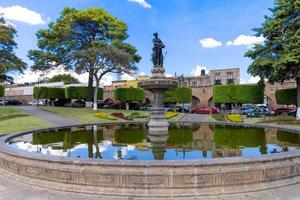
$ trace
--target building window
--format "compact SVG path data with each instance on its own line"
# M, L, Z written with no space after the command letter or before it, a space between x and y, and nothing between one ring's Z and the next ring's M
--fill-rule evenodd
M215 76L215 85L217 85L221 84L221 78L220 73L216 73Z
M197 82L192 82L192 86L193 88L197 87Z
M187 82L183 82L183 86L187 87Z
M233 72L227 72L227 83L230 84L234 83L233 78Z

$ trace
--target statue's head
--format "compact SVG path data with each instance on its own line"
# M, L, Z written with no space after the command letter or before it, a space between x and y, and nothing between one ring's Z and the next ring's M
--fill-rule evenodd
M154 35L154 37L158 37L158 33L156 32L152 35Z

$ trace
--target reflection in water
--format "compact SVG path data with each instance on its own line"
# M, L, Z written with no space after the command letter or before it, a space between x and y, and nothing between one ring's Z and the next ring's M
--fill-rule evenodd
M265 154L278 153L298 149L300 145L300 141L299 134L271 129L227 126L216 126L205 124L201 124L175 125L171 126L169 132L152 133L147 131L147 126L143 125L127 125L117 126L113 125L107 126L90 126L44 132L25 135L12 139L9 143L10 146L30 152L34 152L42 154L78 158L109 159L144 160L166 160L220 158L224 157L245 156L257 156Z

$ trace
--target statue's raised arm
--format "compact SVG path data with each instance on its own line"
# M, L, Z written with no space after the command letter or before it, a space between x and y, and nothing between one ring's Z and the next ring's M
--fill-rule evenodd
M152 60L154 67L163 67L163 63L164 57L163 59L162 49L166 47L165 46L161 40L161 39L158 38L158 33L154 33L153 44L154 46L153 47Z

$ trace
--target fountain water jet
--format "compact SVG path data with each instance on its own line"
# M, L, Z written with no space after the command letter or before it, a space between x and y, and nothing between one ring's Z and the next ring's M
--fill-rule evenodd
M164 74L165 70L163 66L164 57L162 53L162 49L166 47L165 46L162 41L158 38L158 34L154 32L153 44L154 44L152 56L153 67L151 71L153 76L148 80L143 81L138 83L139 87L140 87L153 93L154 97L153 104L153 108L151 109L150 120L148 124L150 132L158 132L162 131L163 132L168 131L169 124L165 117L165 111L163 101L164 97L164 93L169 89L177 87L179 81L173 80L167 80Z

